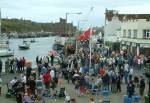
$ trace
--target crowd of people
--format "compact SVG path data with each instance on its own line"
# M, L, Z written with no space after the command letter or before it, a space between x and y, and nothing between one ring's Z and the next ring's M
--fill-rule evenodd
M130 53L125 54L123 51L117 52L113 52L107 48L100 47L102 49L93 48L91 54L87 45L83 43L77 54L71 54L67 55L62 53L58 59L58 63L60 66L60 68L56 68L54 64L54 55L39 57L38 55L36 58L37 69L32 68L31 64L26 62L26 59L23 57L19 59L15 58L5 60L5 70L6 74L11 73L21 73L20 77L14 77L10 82L11 90L8 85L8 89L10 89L11 93L15 95L17 103L27 103L32 102L34 103L34 99L39 99L44 101L42 98L43 94L46 92L52 96L56 96L57 92L55 88L61 85L61 79L64 78L69 85L70 83L74 84L74 89L77 96L82 96L90 93L94 94L101 91L106 90L110 91L112 93L118 93L122 92L122 85L126 85L127 89L127 93L129 97L133 96L135 92L135 88L139 88L139 94L143 99L145 87L145 78L141 75L137 75L134 73L135 69L139 70L143 70L145 66L145 61L146 57L143 55L138 56L134 56ZM66 103L76 103L74 98L69 98L65 90L64 94ZM3 64L0 59L0 74L2 71ZM0 77L0 92L1 94L2 81ZM94 101L91 97L90 103L94 103ZM99 103L103 103L101 99Z
M82 50L78 55L78 57L74 56L69 57L68 65L64 63L62 63L62 73L68 81L69 82L70 78L75 85L75 89L79 89L79 90L81 94L83 90L81 89L88 90L91 86L91 90L92 89L99 87L99 89L105 88L110 89L112 93L121 92L121 85L123 82L123 77L127 86L128 84L127 91L130 94L128 95L133 94L134 91L133 90L131 94L130 92L130 88L132 88L134 90L135 87L130 87L130 84L137 83L137 82L139 83L140 91L140 95L143 95L145 84L144 80L142 76L138 76L135 74L134 73L134 69L139 66L140 68L140 69L144 69L144 62L143 57L138 58L138 61L140 58L141 63L134 63L134 59L130 57L132 55L127 55L129 56L128 59L124 59L124 54L117 53L113 53L112 51L111 55L109 54L107 50L100 53L101 52L97 51L92 52L92 56L91 60L92 64L92 68L88 68L90 60L89 59L89 52L84 48L82 48ZM138 81L136 79L136 81L133 79L138 78ZM69 68L68 70L66 69Z
M17 58L9 58L6 60L5 60L4 64L1 59L0 61L0 75L2 72L2 68L4 65L5 72L6 74L11 73L20 73L25 71L25 62L26 62L24 57L23 57L19 59Z

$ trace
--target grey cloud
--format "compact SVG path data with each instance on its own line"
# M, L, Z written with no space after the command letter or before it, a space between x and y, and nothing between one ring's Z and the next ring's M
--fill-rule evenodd
M44 22L48 21L59 21L57 20L61 17L65 18L65 13L68 12L82 12L83 14L78 18L77 16L73 15L69 15L68 17L68 21L71 22L77 22L79 18L83 19L88 17L89 21L88 23L96 25L103 23L104 19L104 16L105 8L112 9L122 10L131 6L136 6L136 11L141 5L148 4L146 3L150 4L150 1L148 0L143 0L145 1L139 0L0 0L0 6L2 9L2 16L4 17L8 16L9 17L13 17L20 18L22 17L36 21ZM93 5L94 8L91 14L88 13L90 9ZM143 8L144 11L144 5L142 8ZM147 6L146 10L148 8Z

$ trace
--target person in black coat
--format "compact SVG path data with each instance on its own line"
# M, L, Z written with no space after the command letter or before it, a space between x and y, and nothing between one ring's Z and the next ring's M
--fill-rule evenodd
M143 99L144 92L145 86L145 81L143 77L141 76L140 84L139 88L139 92L142 99Z
M30 90L32 95L35 95L36 83L33 77L30 77L30 79L26 81L28 82L26 83Z
M121 92L121 76L119 74L117 77L117 92Z
M37 56L36 59L36 63L38 66L39 62L39 56Z
M31 66L28 66L26 69L26 80L29 80L30 75L31 77L31 73L32 69Z
M17 103L22 103L22 95L24 91L24 87L23 83L19 80L14 84L13 88L16 98Z
M51 66L53 66L54 62L54 55L53 54L49 57L51 57Z
M0 75L2 71L2 68L3 64L1 58L0 61Z
M130 97L131 99L135 91L135 87L133 83L133 81L130 81L127 86L127 91L129 99Z
M107 72L102 78L103 85L103 89L105 89L109 90L109 87L110 77Z

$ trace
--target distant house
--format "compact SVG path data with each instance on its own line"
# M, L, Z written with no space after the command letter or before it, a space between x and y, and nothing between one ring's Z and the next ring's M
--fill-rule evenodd
M104 42L106 46L109 46L111 50L116 50L114 51L118 50L117 51L120 49L119 46L119 42L118 44L119 40L120 36L121 37L118 32L120 31L121 25L121 20L120 22L117 16L113 16L112 20L111 21L107 21L109 22L105 25L104 30Z
M146 56L150 55L150 21L145 20L147 19L143 19L127 20L125 19L122 23L121 28L122 40L121 44L122 48L126 48L126 49L134 54L138 55L142 53L143 54L148 55Z
M108 10L106 7L105 16L105 23L110 22L108 21L112 21L113 16L116 15L117 15L117 16L119 20L119 21L123 21L124 18L129 19L127 20L134 19L150 19L150 14L119 14L117 10Z
M150 19L150 14L119 14L118 11L114 10L107 10L106 8L105 15L104 39L106 46L107 46L111 47L109 48L113 50L119 49L117 48L120 47L120 49L125 49L129 52L133 53L133 54L137 55L141 54L141 53L146 55L150 55Z

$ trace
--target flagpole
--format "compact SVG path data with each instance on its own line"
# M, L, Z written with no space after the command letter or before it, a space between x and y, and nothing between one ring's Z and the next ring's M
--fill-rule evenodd
M93 67L92 66L91 60L92 56L91 58L92 47L91 42L92 28L92 24L91 26L91 33L89 38L89 42L90 54L90 59L89 68ZM90 9L89 14L93 11L94 7L92 6Z
M91 68L91 63L92 65L91 60L91 48L92 50L91 43L91 39L92 31L91 34L89 38L89 42L90 54L90 59L89 68Z
M79 22L78 20L77 32L77 34L75 38L77 38L77 37L79 34ZM76 56L78 52L77 53L78 46L78 42L76 40Z

